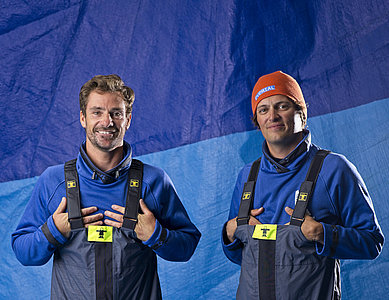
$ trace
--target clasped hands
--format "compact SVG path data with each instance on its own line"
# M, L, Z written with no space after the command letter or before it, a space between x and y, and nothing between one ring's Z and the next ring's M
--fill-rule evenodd
M322 224L313 219L307 212L304 219L304 220L301 226L301 230L303 234L307 240L314 241L318 242L322 244L324 243L324 230ZM234 236L237 226L236 218L235 218L228 221L226 227L226 231L228 239L231 243L235 240ZM263 207L251 210L250 215L249 221L249 225L263 224L255 218L264 212L264 208ZM286 206L285 211L289 216L292 216L294 210ZM289 225L289 222L285 224L285 225Z
M99 209L96 207L89 207L81 209L81 213L83 218L83 223L86 228L89 226L94 225L100 226L105 224L106 225L119 228L122 227L123 221L123 216L126 208L118 205L112 205L111 207L114 211L114 212L106 210L104 213L92 214ZM143 241L147 241L154 232L156 219L153 214L148 208L142 199L139 200L140 208L143 214L138 214L138 220L135 231L138 238ZM69 237L71 229L68 219L68 213L66 212L67 202L66 196L62 200L53 215L54 224L61 233L61 234L67 238ZM114 220L107 219L103 219L104 215L113 219Z

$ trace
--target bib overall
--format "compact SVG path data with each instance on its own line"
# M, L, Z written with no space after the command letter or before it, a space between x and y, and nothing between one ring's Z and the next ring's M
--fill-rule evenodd
M315 242L307 240L301 231L301 225L304 220L307 206L324 159L329 152L321 149L314 157L305 180L300 189L298 199L289 225L264 224L258 225L249 225L248 221L254 195L254 191L260 160L253 163L248 180L244 186L237 220L238 226L234 236L243 243L240 279L236 298L247 300L251 299L272 300L318 299L323 300L340 299L340 274L339 261L329 257L317 255Z
M51 299L162 299L159 280L157 272L157 257L151 248L143 244L136 236L134 230L137 220L139 201L142 189L141 187L143 170L143 164L139 161L133 159L129 173L126 206L122 228L106 226L90 226L85 229L82 222L78 176L75 166L76 160L65 163L65 174L69 219L71 226L70 236L66 244L58 247L54 255L51 294Z

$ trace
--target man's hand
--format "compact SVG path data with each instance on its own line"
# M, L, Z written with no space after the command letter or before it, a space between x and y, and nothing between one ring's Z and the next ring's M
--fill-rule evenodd
M66 197L63 197L62 200L56 210L53 214L53 220L55 225L62 235L68 238L70 234L71 229L70 224L68 220L68 213L66 213L67 201ZM83 217L83 223L86 228L91 225L103 225L103 221L98 221L103 218L103 214L90 215L98 210L97 207L89 207L81 209L81 214Z
M304 220L301 226L301 230L306 239L324 244L324 230L322 224L314 220L310 215L306 213ZM285 210L288 215L292 216L294 210L286 206Z
M237 228L237 217L228 221L226 227L226 231L228 239L231 243L235 240L234 235ZM263 207L260 208L251 210L250 214L249 223L247 224L252 225L261 224L256 218L256 216L258 216L263 213L264 209Z
M140 207L143 214L138 214L138 221L135 230L136 234L139 239L143 241L147 241L151 236L155 230L155 226L156 220L152 212L148 208L142 199L139 201ZM114 221L107 219L104 220L104 224L119 228L122 227L123 220L123 216L125 212L125 208L121 206L117 205L112 205L112 209L120 213L116 213L107 211L106 210L105 215L117 221Z

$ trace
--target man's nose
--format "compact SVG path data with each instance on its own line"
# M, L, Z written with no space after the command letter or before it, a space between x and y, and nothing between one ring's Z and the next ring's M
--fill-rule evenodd
M277 110L273 108L270 108L269 111L269 117L271 121L277 120L279 116Z
M104 127L108 127L112 125L113 125L113 121L111 115L112 114L106 113L102 115L104 116L103 117L101 121L101 122Z

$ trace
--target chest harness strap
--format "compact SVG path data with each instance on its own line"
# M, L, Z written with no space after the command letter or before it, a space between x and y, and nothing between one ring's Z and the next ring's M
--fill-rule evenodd
M81 212L80 200L80 196L79 181L78 174L76 170L76 158L65 163L64 171L65 175L66 189L67 204L68 214L68 219L72 230L75 229L83 228L83 224Z
M310 199L320 172L324 159L331 151L325 150L319 150L314 157L311 163L307 174L305 180L302 184L300 188L297 200L294 211L291 217L290 224L291 225L297 226L301 227L305 217L306 211L307 206Z
M134 229L138 219L139 199L141 198L143 170L143 164L140 160L132 159L131 166L128 175L128 180L125 212L122 227L130 229ZM79 183L78 174L76 168L76 159L66 162L64 169L65 173L68 219L72 229L84 228L81 212Z
M248 180L244 185L238 214L237 219L237 225L243 225L249 223L250 214L251 208L252 210L256 182L260 164L262 158L260 158L254 162L251 167L249 175Z

